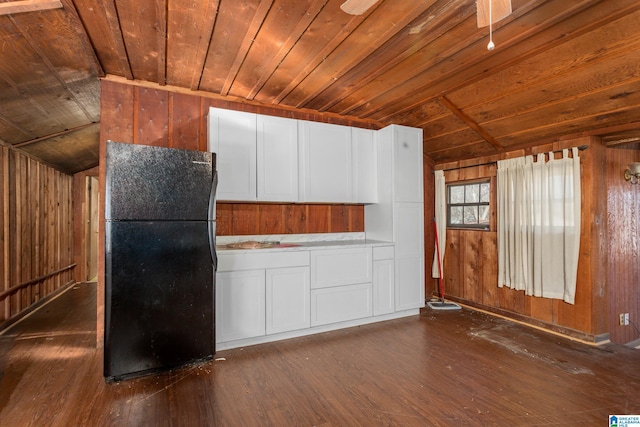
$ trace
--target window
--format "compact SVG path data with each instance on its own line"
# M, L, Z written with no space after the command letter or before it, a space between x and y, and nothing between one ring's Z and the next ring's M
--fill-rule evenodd
M451 184L447 185L447 227L458 228L489 229L490 215L490 181L486 181L461 184Z

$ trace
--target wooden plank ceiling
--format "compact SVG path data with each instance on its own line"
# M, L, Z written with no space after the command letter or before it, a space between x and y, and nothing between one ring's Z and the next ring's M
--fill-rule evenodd
M381 126L393 123L424 128L424 153L437 163L489 155L577 134L603 135L610 146L640 139L640 2L636 0L512 0L512 14L493 25L494 50L488 51L489 29L477 27L475 0L380 0L360 16L345 13L340 7L345 0L62 0L36 0L12 3L60 3L62 8L7 13L0 17L0 143L13 145L70 174L96 165L99 118L99 77L108 75L211 93L243 102L299 108L363 119Z

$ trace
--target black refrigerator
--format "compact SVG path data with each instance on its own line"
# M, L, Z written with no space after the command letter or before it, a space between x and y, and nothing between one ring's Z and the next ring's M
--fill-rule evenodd
M137 145L108 141L106 153L105 228L105 312L104 375L108 381L126 379L211 359L215 351L215 275L217 260L215 249L215 196L217 181L214 153Z

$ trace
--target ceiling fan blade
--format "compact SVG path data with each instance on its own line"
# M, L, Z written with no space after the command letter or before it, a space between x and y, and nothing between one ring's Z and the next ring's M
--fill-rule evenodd
M361 15L366 12L369 8L380 0L346 0L340 7L343 11L349 14L354 15Z
M512 12L511 0L477 0L477 24L478 28L484 27L489 25L489 2L491 2L492 16L492 23L494 23L509 16Z

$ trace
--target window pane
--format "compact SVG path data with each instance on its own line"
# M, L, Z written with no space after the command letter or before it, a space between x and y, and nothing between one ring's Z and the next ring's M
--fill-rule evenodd
M490 184L488 183L484 183L480 184L480 202L483 203L489 203L490 193Z
M450 198L449 203L453 204L457 204L464 203L464 192L465 186L451 186L449 187L450 193Z
M478 203L479 199L480 188L479 184L471 184L465 186L466 190L465 195L465 203Z
M479 206L479 223L482 224L489 224L489 206Z
M465 206L464 209L464 224L478 224L478 207L476 206Z
M460 206L456 206L454 207L450 207L450 224L463 224L463 208Z

